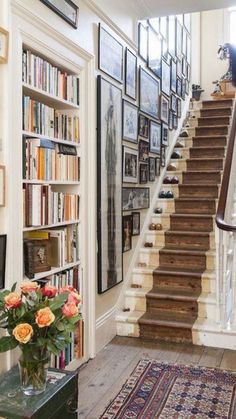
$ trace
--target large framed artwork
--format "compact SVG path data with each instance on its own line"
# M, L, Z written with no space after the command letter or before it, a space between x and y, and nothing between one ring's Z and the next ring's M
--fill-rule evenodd
M141 57L146 61L147 61L148 49L148 28L145 24L140 22L138 28L138 52Z
M171 71L170 67L163 58L162 60L162 92L164 93L168 96L170 96L170 87Z
M149 199L150 201L149 192L149 188L147 187L138 187L134 188L130 187L123 187L122 197L122 201L123 211L135 210L142 209L148 209L149 207Z
M125 61L125 94L135 100L137 95L137 59L136 55L131 52L128 48L126 48Z
M148 31L148 66L153 72L156 76L160 77L161 75L161 69L162 49L162 41L160 35L157 35L149 26Z
M97 125L98 141L98 162L97 167L98 189L98 289L101 294L119 283L123 280L122 275L122 216L121 212L122 198L121 193L122 171L122 92L119 88L100 76L98 76L98 121Z
M126 183L138 183L138 150L129 147L123 146L123 182Z
M121 83L122 83L123 79L123 48L122 44L118 41L108 32L103 28L101 24L99 24L99 44L98 61L98 65L99 69L114 79Z
M123 139L130 142L137 143L138 141L138 108L130 102L123 100L123 120L122 124L123 134Z
M75 3L70 0L39 0L47 6L59 16L73 27L76 29L78 25L78 7Z
M148 73L141 67L140 68L140 90L139 88L140 94L139 100L140 102L140 111L152 117L157 119L159 116L159 81L157 80Z

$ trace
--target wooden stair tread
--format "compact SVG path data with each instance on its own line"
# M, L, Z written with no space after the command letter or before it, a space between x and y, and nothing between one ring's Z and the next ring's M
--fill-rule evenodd
M225 158L221 157L208 157L206 158L202 157L204 158L200 157L197 157L193 158L187 158L186 161L193 161L191 160L198 161L221 161ZM181 159L175 159L178 160L183 160Z
M159 267L154 270L153 274L171 275L176 276L180 275L184 277L192 276L193 277L197 278L201 277L204 271L205 270L185 270L168 267L169 268L163 268Z
M219 107L207 107L209 108L205 107L203 108L201 108L200 111L202 110L207 111L215 110L219 110ZM232 107L228 106L226 107L225 107L222 109L228 110L232 110ZM193 118L196 119L198 118Z
M212 215L204 214L178 214L172 213L171 215L170 213L170 218L184 218L189 217L197 219L204 219L209 218L207 219L212 219L213 216Z
M206 145L208 146L201 146L195 147L193 146L189 147L185 147L181 148L181 150L186 149L192 150L192 149L196 150L196 148L199 152L199 150L205 152L207 149L212 150L225 150L226 147L224 145L220 146L216 146L212 145L213 146Z
M188 231L182 230L180 231L176 230L172 230L170 229L164 232L166 233L164 234L169 235L175 235L196 236L205 237L209 237L209 232L193 231Z
M200 197L202 198L197 197L193 197L189 198L191 197L181 198L183 197L179 198L179 197L177 198L173 198L174 200L183 202L190 201L196 202L199 201L207 201L211 202L217 200L214 198L210 198ZM166 200L170 200L171 202L172 198L166 198Z
M204 136L193 136L192 139L200 139L198 138L203 139L218 139L222 138L227 139L227 135L204 135L206 136L202 135Z
M221 115L217 116L201 116L198 118L196 119L199 120L210 120L215 119L219 120L227 118L231 118L230 117L229 115Z
M206 169L202 170L200 170L200 172L203 174L217 174L222 173L222 170L218 169L220 170L210 169L208 170ZM188 170L186 171L187 170L180 172L183 174L199 174L199 171L199 170L194 170L190 169L192 170ZM171 173L173 172L169 172L167 173Z
M193 324L193 318L188 315L182 315L174 313L161 313L157 315L158 314L150 313L146 312L139 320L139 324L144 325L144 324L148 325L159 326L164 326L176 328L182 328L191 329L191 328Z
M204 250L187 249L177 248L168 248L164 247L159 250L160 253L171 253L174 255L182 255L189 256L193 255L198 256L206 256L206 251Z
M179 183L178 186L181 187L187 187L200 188L204 187L205 188L214 188L220 186L220 184L208 184L192 183ZM163 186L168 186L173 185L175 184L163 184Z
M153 289L147 293L146 297L148 298L157 299L165 299L185 302L186 301L193 301L195 302L199 297L199 291L194 291L196 292L190 291L186 291L170 289L169 292L166 290L157 289L157 287L153 287Z

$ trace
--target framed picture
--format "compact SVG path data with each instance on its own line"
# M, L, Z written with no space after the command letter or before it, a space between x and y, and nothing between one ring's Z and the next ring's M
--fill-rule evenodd
M188 96L189 94L189 84L190 84L188 80L185 80L185 92Z
M75 3L70 0L39 0L43 3L63 19L69 24L76 29L78 26L78 7Z
M160 108L161 112L160 119L164 122L168 123L169 113L169 99L168 99L163 95L161 95L160 102Z
M132 249L132 215L126 215L122 217L122 240L123 244L122 248L123 252L124 253Z
M140 234L140 213L138 212L132 212L132 236L136 236Z
M140 93L139 97L140 107L140 111L152 117L157 119L159 116L159 81L157 80L149 74L141 67L140 68L140 87L139 91Z
M4 207L5 205L5 173L5 166L1 165L0 166L0 207Z
M149 202L150 198L149 193L149 188L147 187L138 187L134 188L128 187L124 187L122 190L122 195L123 211L145 209L149 208Z
M168 36L168 20L167 16L164 16L160 18L160 32L164 39L167 40Z
M153 30L156 30L154 31L158 34L160 31L160 19L158 18L150 18L148 21L150 26L151 26Z
M152 70L155 75L159 77L161 76L161 69L162 49L162 41L160 35L158 35L153 31L151 27L149 27L148 30L148 66L150 70Z
M163 58L162 61L162 92L168 96L170 96L170 88L171 72L170 67Z
M182 83L181 96L183 100L185 100L186 90L186 79L182 79Z
M163 38L162 41L162 57L166 60L164 61L169 62L168 58L170 57L170 56L168 52L168 45L166 39Z
M145 138L149 138L149 120L146 116L139 114L139 136L141 136Z
M100 76L98 76L98 121L97 125L98 143L97 148L98 152L97 161L98 197L98 217L97 221L98 225L98 292L102 293L116 285L122 281L122 240L121 207L122 203L120 186L122 181L122 144L121 146L122 130L121 122L122 118L122 92L119 88Z
M155 171L157 178L160 174L160 169L161 165L160 164L161 162L159 157L157 158L155 158Z
M169 128L167 124L163 123L162 124L162 132L161 145L164 146L168 146L169 142Z
M149 165L144 163L140 163L139 172L139 183L142 184L146 184L148 181L148 175L149 169Z
M176 92L179 97L181 97L182 93L182 80L178 77L177 76L176 87Z
M171 109L173 112L173 113L177 114L177 98L173 93L171 96Z
M126 183L138 183L138 151L134 149L124 146L123 147L123 182Z
M138 141L138 108L133 104L124 100L123 101L123 122L122 126L123 130L123 139L130 142L137 143Z
M183 28L183 37L182 48L182 52L185 57L186 57L187 53L187 33L185 28Z
M178 14L177 17L178 22L179 21L182 26L183 24L183 14Z
M108 32L103 28L101 24L99 24L99 40L98 63L98 68L105 73L114 79L121 83L122 83L123 79L123 48L122 44L118 41Z
M176 92L176 88L177 72L177 66L174 60L172 60L171 63L171 89L175 94Z
M149 148L150 152L160 155L161 141L161 126L160 124L153 121L150 121L150 139L149 143L150 147Z
M173 121L173 129L175 129L175 131L178 127L178 119L177 115L173 113L173 119L172 117Z
M137 94L137 59L136 55L131 52L128 48L126 48L125 59L125 94L135 100L136 100Z
M0 27L0 63L7 63L8 59L8 55L9 39L9 32L6 30Z
M184 14L184 25L188 32L190 33L191 31L191 14L187 13L189 14Z
M182 62L182 74L185 78L187 75L187 61L185 57L183 57Z
M173 58L175 57L176 49L175 45L176 41L176 20L175 16L171 15L173 16L169 16L168 29L168 48L169 52Z
M187 75L187 81L190 82L191 74L191 69L190 64L187 64L187 69L186 74L187 72L186 77Z
M165 163L166 149L163 145L161 148L161 167L165 167Z
M4 289L5 287L5 275L6 257L6 249L7 239L7 235L3 234L4 235L0 235L0 289Z
M139 142L139 161L146 162L148 162L149 154L149 143L145 141L141 140Z
M191 60L191 41L189 36L187 36L187 45L186 58L188 63L190 64Z
M150 182L154 182L155 181L156 169L156 164L155 164L156 159L153 157L149 157L149 180Z
M177 21L176 19L176 55L178 59L180 59L182 54L182 37L183 39L182 30L182 26L178 19Z
M177 98L177 117L180 118L181 118L182 112L182 103L181 99Z
M138 52L141 57L146 61L147 61L148 55L148 26L140 22L138 26Z
M169 127L169 131L170 129L172 132L173 128L173 111L170 110L169 113L169 125L168 123Z
M182 58L179 60L177 60L177 75L181 80L182 74Z

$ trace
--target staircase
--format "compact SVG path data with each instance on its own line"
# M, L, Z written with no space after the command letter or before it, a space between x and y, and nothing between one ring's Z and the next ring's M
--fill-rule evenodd
M166 172L166 176L177 176L180 184L163 184L161 191L173 191L174 199L168 199L158 198L157 204L162 210L161 214L153 214L150 223L162 223L162 231L146 231L146 242L152 243L152 247L144 247L140 249L140 253L138 266L134 269L130 288L126 291L125 304L126 311L121 313L117 316L117 330L120 335L140 336L145 339L171 341L189 343L193 341L200 328L199 323L214 324L216 319L215 286L215 249L214 222L227 142L233 102L228 100L203 101L200 109L191 110L191 115L187 129L188 137L178 139L179 147L174 149L181 154L181 159L171 159L171 166L175 165L176 169Z

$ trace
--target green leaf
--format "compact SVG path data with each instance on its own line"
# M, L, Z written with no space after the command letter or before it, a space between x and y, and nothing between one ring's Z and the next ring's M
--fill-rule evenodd
M16 282L12 285L11 289L11 292L14 292L16 288L17 282Z
M65 302L68 298L68 293L63 293L58 295L54 298L54 299L49 302L49 305L52 311L53 311L63 306Z
M56 356L60 354L61 351L59 350L58 349L52 342L48 342L47 345L47 349L55 355L56 355Z
M60 331L64 331L65 330L65 326L62 322L58 322L56 326L56 328Z
M71 332L75 331L76 327L76 325L72 324L68 324L66 327L66 331Z
M9 350L11 350L17 347L18 346L18 342L17 341L14 337L10 336L8 336L0 338L0 352L5 352Z
M0 300L3 301L4 301L5 296L6 296L11 292L8 290L4 290L6 291L2 291L0 294Z

